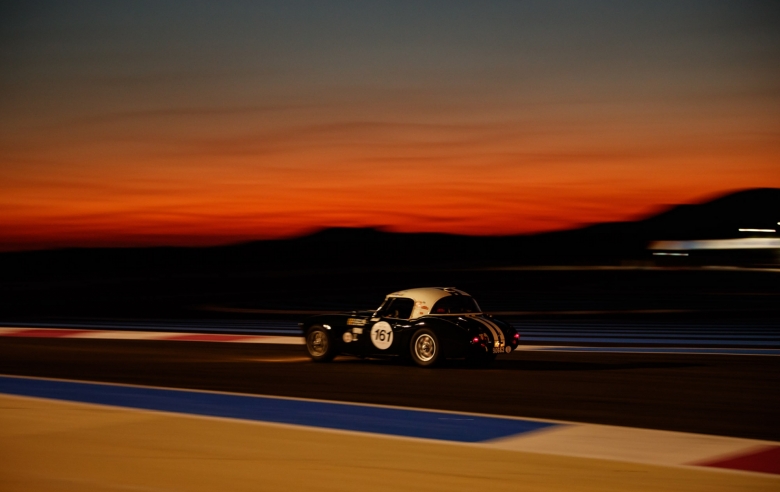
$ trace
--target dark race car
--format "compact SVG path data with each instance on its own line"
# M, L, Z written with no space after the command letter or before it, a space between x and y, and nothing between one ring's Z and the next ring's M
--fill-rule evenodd
M417 365L425 367L433 365L444 358L466 358L474 361L491 362L498 354L509 353L518 347L519 335L513 327L505 322L483 313L474 299L466 293L454 288L436 288L412 289L391 293L376 311L359 311L343 314L320 315L309 318L300 324L304 332L308 354L315 361L330 361L337 355L342 354L363 357L396 357L411 358Z

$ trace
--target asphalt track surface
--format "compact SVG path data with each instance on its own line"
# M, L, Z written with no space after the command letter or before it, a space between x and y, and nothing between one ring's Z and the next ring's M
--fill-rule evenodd
M631 354L609 353L516 352L502 357L489 369L478 369L455 360L430 371L392 361L339 358L331 364L310 363L299 346L112 340L0 338L0 373L6 374L310 398L541 418L773 440L780 440L780 358L771 356L730 356L706 354Z

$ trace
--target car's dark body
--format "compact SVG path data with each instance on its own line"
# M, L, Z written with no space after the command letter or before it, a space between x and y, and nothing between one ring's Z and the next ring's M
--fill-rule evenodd
M444 358L464 358L490 361L499 353L507 353L517 348L519 336L514 328L505 322L483 313L468 294L451 288L424 288L397 292L389 295L380 308L374 311L357 311L349 313L322 315L309 318L300 324L307 337L307 348L314 359L319 360L310 345L310 335L314 330L327 337L326 355L321 360L330 360L334 355L343 354L364 357L408 357L424 367ZM427 350L415 350L415 343L419 342L420 333L424 335L423 342L428 341ZM435 353L430 354L431 343Z

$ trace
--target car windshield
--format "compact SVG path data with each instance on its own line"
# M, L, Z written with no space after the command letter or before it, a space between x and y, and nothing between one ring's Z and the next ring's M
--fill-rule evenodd
M404 319L408 319L411 315L414 305L414 300L407 298L388 298L379 309L377 312L377 316L384 317Z
M445 297L436 302L431 310L431 314L467 314L480 313L481 310L474 299L468 296L457 295Z

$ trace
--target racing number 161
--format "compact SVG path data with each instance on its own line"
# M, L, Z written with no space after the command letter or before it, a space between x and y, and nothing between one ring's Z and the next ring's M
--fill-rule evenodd
M384 330L385 329L380 329L375 332L375 340L382 341L382 342L390 340L392 336L392 332Z

